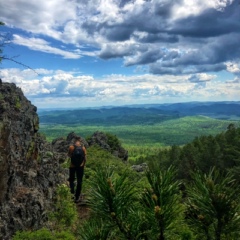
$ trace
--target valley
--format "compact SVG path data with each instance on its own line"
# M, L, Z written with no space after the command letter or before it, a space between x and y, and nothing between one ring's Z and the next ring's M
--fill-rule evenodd
M182 145L192 141L195 137L205 135L215 135L226 130L228 125L232 123L238 126L240 119L240 102L231 103L227 102L219 103L190 103L147 105L139 105L119 107L106 107L93 109L49 110L39 110L40 126L40 130L47 138L50 141L57 137L64 136L72 131L86 138L91 135L96 131L108 132L117 136L121 141L124 146L131 147L145 146L150 147L154 147L178 145Z

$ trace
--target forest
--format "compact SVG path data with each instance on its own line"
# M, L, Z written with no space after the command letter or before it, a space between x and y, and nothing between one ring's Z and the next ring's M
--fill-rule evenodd
M13 239L17 240L30 239L70 239L89 240L93 239L106 240L118 240L122 239L135 240L189 240L193 239L220 240L236 240L240 238L240 193L239 189L240 177L240 128L233 124L229 124L226 130L214 135L203 135L195 137L192 141L181 146L175 145L157 148L153 152L149 151L139 155L125 163L115 157L111 153L92 145L88 150L88 161L85 171L83 192L86 196L87 206L85 210L88 215L81 219L82 211L73 203L67 186L63 185L59 187L55 204L55 211L49 213L49 224L44 228L37 231L31 231L17 232ZM148 168L143 172L136 172L131 167L132 163L137 164L146 163ZM121 144L116 135L112 135L112 144ZM63 167L68 166L64 162Z
M178 145L182 145L192 141L195 137L210 134L215 135L226 129L229 124L233 124L238 125L240 118L240 106L239 102L217 102L213 103L209 102L192 102L188 103L139 105L116 107L108 107L80 109L57 109L55 110L39 109L38 112L40 120L41 132L46 135L48 140L50 141L57 137L64 136L73 131L85 138L91 135L96 131L108 132L117 136L122 141L123 145L131 151L132 147L136 149L140 146L154 147Z

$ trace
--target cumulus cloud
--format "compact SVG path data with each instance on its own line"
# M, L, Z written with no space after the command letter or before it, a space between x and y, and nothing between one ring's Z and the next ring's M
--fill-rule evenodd
M240 49L239 41L240 37L240 6L238 0L197 0L193 1L185 0L123 0L119 1L113 0L105 0L81 1L77 0L27 1L8 0L3 2L0 10L1 20L9 26L25 30L25 35L14 35L13 43L28 47L33 50L56 54L66 58L76 59L84 55L105 59L122 58L125 66L135 66L144 65L150 74L170 74L175 75L194 74L217 71L226 70L233 73L237 73L228 63L239 63ZM72 44L76 47L75 51L70 51L52 46L51 40L56 40L66 45ZM90 50L83 46L87 46L95 50Z
M216 81L216 75L201 74L177 76L167 75L161 76L150 74L130 76L122 75L108 75L101 78L96 78L89 75L85 75L74 72L69 72L58 70L35 69L42 74L38 75L33 72L28 70L10 69L4 69L0 72L0 76L4 82L14 82L21 88L29 99L41 107L48 106L55 107L59 107L59 102L61 102L61 106L70 107L77 107L80 102L84 107L104 105L104 103L108 104L124 104L144 102L149 103L162 101L167 102L185 101L193 101L205 99L210 100L214 99L223 100L227 100L234 97L238 101L240 88L239 81L237 78L224 82Z
M133 43L128 42L126 43L120 43L122 42L115 44L110 43L108 44L103 44L101 51L99 53L99 57L104 58L102 59L119 58L134 54L133 53L135 47L136 48Z
M43 52L50 53L62 56L62 57L70 59L77 59L81 57L79 54L72 52L71 52L57 48L50 46L50 43L42 39L36 38L26 38L19 35L14 34L13 37L13 43L24 46L28 47L30 49Z
M19 28L30 32L42 34L56 38L58 38L60 35L59 29L68 21L76 18L76 5L75 1L58 0L48 1L40 1L34 0L30 1L26 0L19 1L15 0L5 1L1 6L0 13L2 19L1 20L10 26L14 26Z
M208 75L205 73L200 73L202 74L198 74L190 76L188 80L193 83L206 82L210 81L217 77L216 75Z
M240 74L240 63L232 62L226 62L226 66L228 71L235 74Z

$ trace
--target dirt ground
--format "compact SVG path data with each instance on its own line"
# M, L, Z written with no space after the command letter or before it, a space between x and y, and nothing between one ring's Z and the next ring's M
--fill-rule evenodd
M88 219L90 215L90 209L88 205L87 204L86 198L84 194L82 197L81 195L81 200L78 204L77 202L77 207L79 215L80 221L83 221Z

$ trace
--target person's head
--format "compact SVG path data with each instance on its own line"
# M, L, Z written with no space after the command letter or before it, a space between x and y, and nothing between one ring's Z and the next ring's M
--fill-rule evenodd
M75 145L78 146L82 145L81 144L81 143L80 139L76 139L75 141Z

